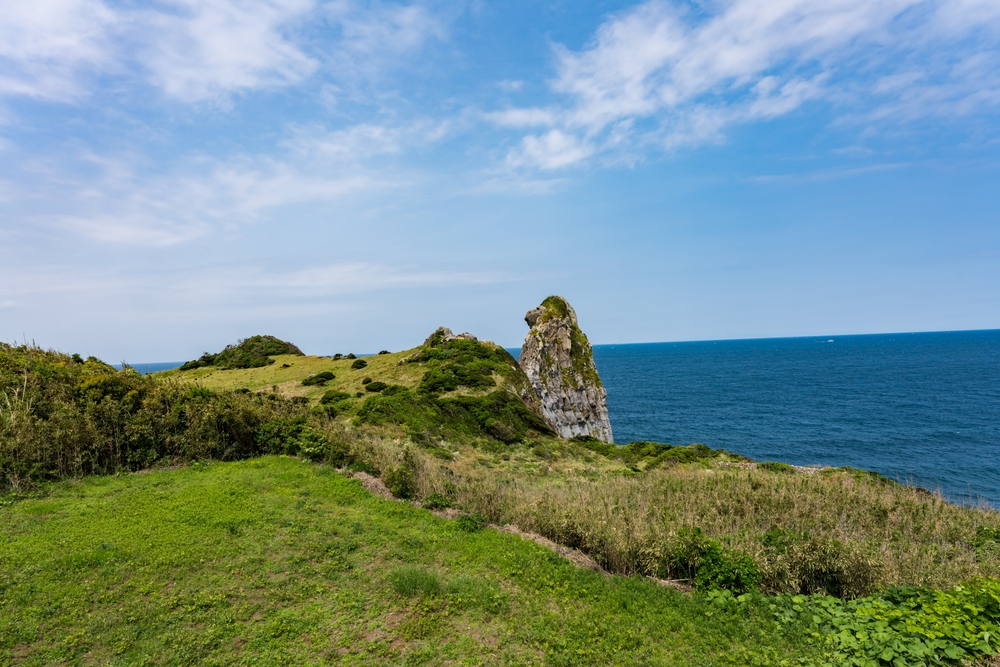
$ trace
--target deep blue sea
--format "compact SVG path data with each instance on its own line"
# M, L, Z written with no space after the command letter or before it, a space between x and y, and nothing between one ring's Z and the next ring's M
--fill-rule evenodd
M762 460L773 460L803 465L851 466L878 471L885 476L942 492L953 501L976 502L981 499L1000 506L1000 331L925 333L594 346L595 363L608 392L608 406L615 441L651 440L675 444L702 443Z
M185 362L181 361L182 362L159 362L145 363L129 364L143 375L176 368L180 367ZM114 367L119 370L121 369L121 364L113 364Z

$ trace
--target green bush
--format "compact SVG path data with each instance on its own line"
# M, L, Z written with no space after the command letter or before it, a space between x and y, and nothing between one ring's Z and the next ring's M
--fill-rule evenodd
M319 373L309 376L303 380L301 384L305 386L323 386L328 382L336 378L331 371L324 371Z
M334 390L329 390L324 393L320 400L320 404L330 404L351 398L350 394L346 392Z
M90 474L107 474L125 470L137 470L161 462L207 459L232 460L267 453L284 453L301 431L308 407L272 393L215 392L202 387L173 383L142 375L127 366L120 371L92 357L80 365L67 355L31 347L0 344L0 465L0 489L24 490L47 480Z
M368 393L369 392L377 393L382 391L388 387L386 383L379 381L374 381L366 384L365 389Z
M709 540L700 555L701 562L697 569L694 582L698 590L726 589L739 595L756 589L761 580L761 574L758 566L751 556L735 550L722 548L717 542Z
M352 363L351 368L354 370L365 368L367 366L367 362L363 359L357 359Z
M366 385L372 382L374 380L370 377L365 377L362 381L362 385Z
M181 370L187 370L207 366L213 366L224 369L252 368L265 366L275 362L269 357L286 354L303 355L302 351L295 345L272 336L263 336L257 335L240 341L235 345L229 345L221 352L217 354L205 353L197 360L187 362L181 366Z
M415 491L415 478L416 458L408 448L403 451L402 462L388 470L383 476L383 480L390 491L396 498L407 499L412 497Z
M453 504L449 498L443 494L439 493L432 493L423 500L422 504L424 508L435 510L445 509L453 506Z
M391 353L387 350L382 350L378 352L378 355L386 355Z
M790 465L783 463L770 461L758 462L756 468L773 472L788 473L794 473L794 468Z
M344 357L345 359L352 360L357 358L355 354L351 353L350 353Z
M429 570L415 566L401 566L390 572L389 579L391 586L396 593L404 597L437 596L441 590L441 586L438 576Z

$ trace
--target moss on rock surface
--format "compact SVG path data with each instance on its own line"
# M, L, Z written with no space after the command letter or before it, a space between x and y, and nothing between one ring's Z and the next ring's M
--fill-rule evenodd
M525 320L531 328L526 337L521 355L520 364L539 399L542 414L553 429L562 437L588 435L605 442L612 442L612 434L606 404L606 394L595 366L589 341L579 326L575 311L563 297L549 296L535 309L526 313Z

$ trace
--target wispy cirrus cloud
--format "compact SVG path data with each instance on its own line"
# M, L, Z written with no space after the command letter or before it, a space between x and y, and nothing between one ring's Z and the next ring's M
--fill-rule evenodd
M119 16L100 0L39 0L31 2L5 2L0 28L0 95L15 95L63 101L76 99L86 94L86 85L80 78L82 72L104 69L114 65L114 54L108 43L108 35L118 28Z
M550 86L565 102L558 108L513 108L487 115L493 123L513 127L544 126L552 129L526 136L508 156L508 165L532 165L546 170L567 167L597 155L652 145L667 149L680 145L719 141L729 126L779 117L817 100L832 106L841 116L901 120L929 115L954 116L973 113L1000 105L1000 11L996 2L982 0L890 0L874 3L863 0L737 0L708 6L699 14L686 5L654 0L610 16L600 26L587 46L578 52L556 45L557 75Z
M122 5L101 0L42 0L9 4L0 23L0 96L26 96L71 103L94 92L98 76L110 74L132 81L145 81L169 97L185 103L223 100L237 92L297 84L326 66L329 77L350 79L394 64L399 55L418 49L429 40L445 36L443 25L423 6L310 0L159 0L144 6ZM309 37L318 33L324 37L317 42Z
M229 0L162 0L157 7L132 13L129 17L134 24L129 36L136 44L141 64L148 71L152 82L169 96L187 102L209 99L234 91L295 83L311 75L319 65L318 61L306 54L289 33L315 9L315 0L246 0L240 3Z
M234 229L267 220L284 207L342 201L350 197L375 192L400 192L419 178L401 168L379 164L380 158L438 141L448 135L449 124L425 119L402 125L359 124L331 130L319 124L290 127L274 151L257 154L239 154L227 157L190 156L174 161L166 171L143 156L82 152L73 161L32 159L17 189L0 179L0 200L9 203L4 225L14 228L19 225L63 230L100 243L139 246L169 246L187 242L225 229Z

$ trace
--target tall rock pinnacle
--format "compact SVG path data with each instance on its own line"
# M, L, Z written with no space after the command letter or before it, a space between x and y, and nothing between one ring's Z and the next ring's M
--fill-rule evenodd
M576 313L563 297L550 296L537 308L528 312L525 317L530 329L525 339L519 362L540 399L542 416L561 437L567 438L580 435L589 435L605 442L612 442L612 433L606 403L606 391L603 387L594 363L590 344L578 325Z

